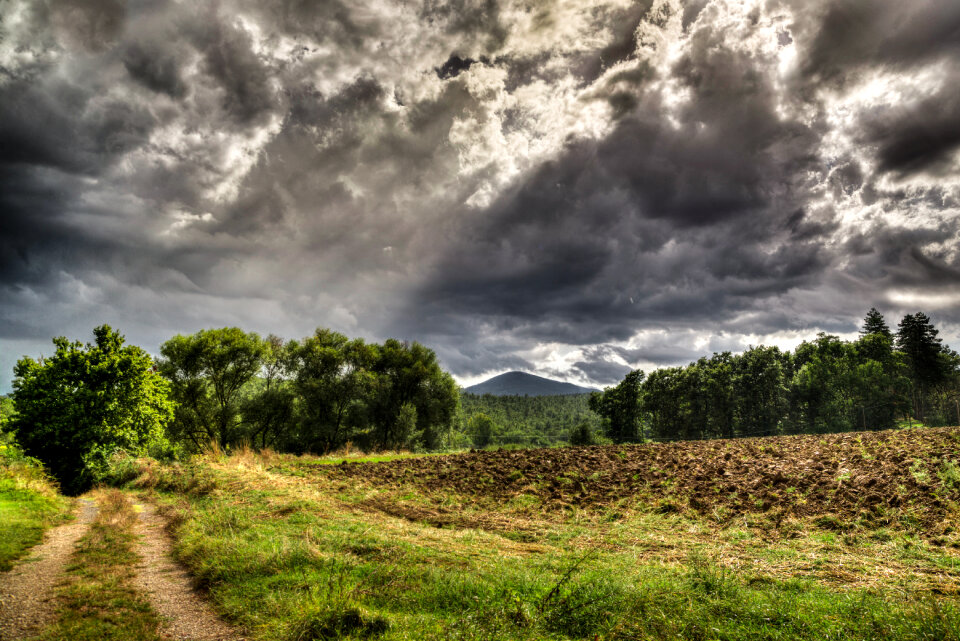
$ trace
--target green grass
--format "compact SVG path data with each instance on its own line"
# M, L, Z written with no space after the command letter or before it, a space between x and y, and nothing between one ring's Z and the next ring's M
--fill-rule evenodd
M137 516L124 493L114 490L98 494L99 512L88 532L80 541L67 569L67 581L58 588L58 609L56 622L43 631L39 638L45 641L68 639L72 641L160 641L159 619L147 602L133 587L133 580L139 558L135 551L136 537L132 528Z
M657 639L960 640L960 601L923 582L932 575L950 578L941 587L956 594L960 569L952 565L953 554L920 546L917 553L904 554L907 536L895 531L889 540L862 547L857 537L819 530L813 522L776 530L760 516L746 518L727 529L693 517L625 507L615 520L605 512L575 511L556 521L538 521L524 514L530 506L516 505L479 509L463 497L446 497L473 526L454 522L439 528L419 518L398 518L375 508L382 503L402 507L409 488L397 488L392 495L371 486L342 487L320 474L305 477L276 460L262 464L200 463L178 468L151 468L138 485L154 489L178 524L176 551L223 611L262 641L284 641L334 638L425 639ZM199 476L211 482L198 492L189 480ZM422 511L424 502L408 503Z
M10 570L14 561L27 553L31 547L41 542L45 529L69 519L70 501L58 493L55 486L44 473L38 462L22 456L12 445L0 443L0 571Z

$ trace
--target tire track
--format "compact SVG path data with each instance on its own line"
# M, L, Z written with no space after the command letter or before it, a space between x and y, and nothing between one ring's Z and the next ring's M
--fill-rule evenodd
M83 498L78 500L77 517L73 522L50 529L46 534L42 543L37 546L9 572L0 574L0 641L13 641L34 636L47 624L52 621L56 608L54 590L78 541L86 531L98 512L97 505L92 499Z
M212 608L193 587L190 575L172 559L172 543L164 528L165 522L152 505L145 503L136 503L134 508L139 509L139 532L142 536L140 552L142 560L135 582L136 587L147 596L152 606L165 622L162 634L167 638L179 641L243 641L244 637L232 626L223 621Z

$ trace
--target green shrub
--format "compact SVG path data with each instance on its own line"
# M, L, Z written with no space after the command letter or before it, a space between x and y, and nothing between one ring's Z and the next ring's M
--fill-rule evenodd
M572 429L568 438L570 445L575 446L588 446L597 444L597 440L596 436L588 422L584 421L579 424Z

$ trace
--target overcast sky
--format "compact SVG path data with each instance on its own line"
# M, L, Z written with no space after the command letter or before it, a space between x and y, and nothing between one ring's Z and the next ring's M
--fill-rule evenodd
M422 341L464 384L514 368L594 386L615 383L631 368L685 363L707 353L762 344L790 347L822 330L851 338L869 307L878 306L893 328L905 312L926 311L951 346L960 347L960 7L956 0L641 0L413 0L5 1L0 8L0 390L9 391L13 365L20 355L50 353L52 335L90 341L92 327L107 322L152 353L171 335L227 325L299 339L319 325L376 341L391 337Z

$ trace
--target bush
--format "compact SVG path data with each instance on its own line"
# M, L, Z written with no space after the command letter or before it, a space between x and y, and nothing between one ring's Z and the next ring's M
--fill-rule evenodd
M137 346L124 346L124 338L118 333L105 325L94 329L95 343L84 345L59 337L53 340L56 350L53 356L36 361L26 356L16 364L13 397L16 413L9 425L26 453L41 460L68 493L77 495L103 479L111 456L119 449L141 454L160 447L165 440L164 429L173 417L173 404L169 399L167 382L154 371L152 358Z
M597 440L596 436L588 422L582 422L571 430L568 440L571 445L576 446L582 446L597 445Z

